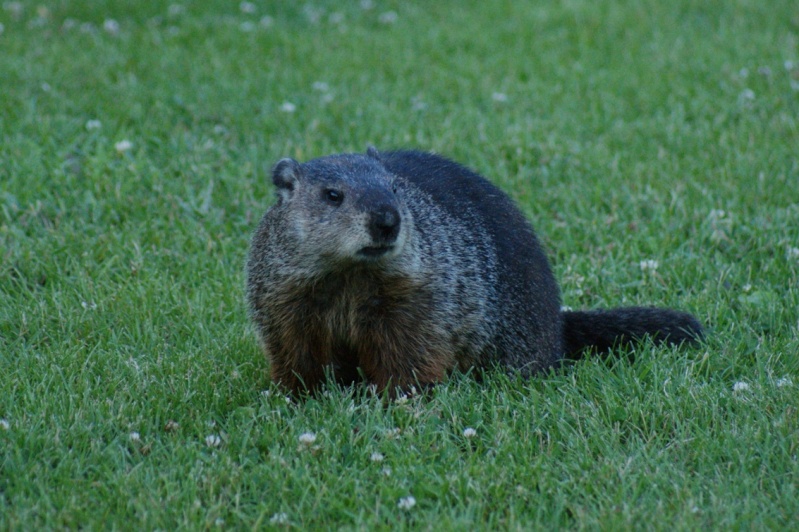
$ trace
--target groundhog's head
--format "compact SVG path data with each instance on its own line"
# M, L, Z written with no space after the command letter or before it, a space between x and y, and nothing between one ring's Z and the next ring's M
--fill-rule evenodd
M380 161L377 150L371 147L365 155L356 154L336 155L316 159L302 164L290 158L281 159L274 167L272 174L278 195L278 202L273 211L284 219L288 237L295 241L298 253L313 256L331 264L353 262L378 263L398 256L406 243L411 217L402 199L403 181L387 171Z

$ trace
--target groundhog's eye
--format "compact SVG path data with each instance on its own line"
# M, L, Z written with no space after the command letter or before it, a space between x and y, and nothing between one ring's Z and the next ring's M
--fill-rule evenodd
M324 192L324 198L331 204L335 205L339 205L343 202L344 197L343 193L337 190L333 189L325 189Z

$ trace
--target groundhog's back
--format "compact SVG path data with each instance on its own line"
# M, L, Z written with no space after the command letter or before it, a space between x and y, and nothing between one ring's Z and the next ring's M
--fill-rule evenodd
M561 358L562 348L561 321L559 290L547 259L529 222L509 197L497 187L481 176L465 167L437 155L412 151L381 152L380 159L389 171L405 179L431 197L437 206L459 221L458 227L472 227L487 234L495 254L496 271L494 276L496 300L491 318L494 322L496 334L493 340L500 363L520 370L525 376L554 364Z

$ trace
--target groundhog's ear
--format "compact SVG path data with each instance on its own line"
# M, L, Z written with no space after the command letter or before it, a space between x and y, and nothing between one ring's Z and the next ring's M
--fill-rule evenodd
M296 187L298 181L300 177L300 165L296 160L289 158L284 158L276 163L272 171L272 179L274 184L277 188L279 199L284 200L288 200L291 196Z
M379 160L380 156L379 152L376 147L372 146L368 146L367 149L367 156Z

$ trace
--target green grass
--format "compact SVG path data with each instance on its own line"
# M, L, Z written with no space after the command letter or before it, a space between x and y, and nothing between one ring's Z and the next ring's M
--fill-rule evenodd
M27 2L0 10L0 502L0 529L191 529L212 528L473 529L781 529L795 523L799 508L799 13L794 1L556 2L373 2L373 9L335 2L255 4L255 13L244 13L237 2L186 1L180 13L167 2L52 1L41 11ZM482 384L461 376L439 387L430 397L386 406L363 390L334 389L302 404L290 404L268 381L268 367L248 323L243 296L243 268L250 232L272 199L267 168L282 155L303 159L341 151L363 151L370 143L382 148L413 147L441 152L476 169L508 191L532 219L554 262L565 304L579 309L645 303L691 310L709 327L709 341L698 349L637 348L634 362L588 360L526 382L492 371ZM102 28L107 18L119 22L116 35ZM657 271L641 271L644 260L657 260ZM397 506L408 495L417 502L410 510ZM298 440L307 431L317 436L310 446Z

